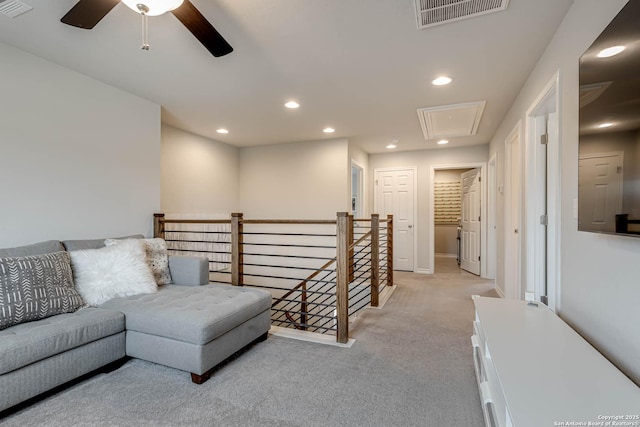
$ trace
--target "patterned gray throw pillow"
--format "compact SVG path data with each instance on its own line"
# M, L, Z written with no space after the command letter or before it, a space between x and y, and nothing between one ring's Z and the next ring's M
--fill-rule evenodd
M56 252L43 255L16 257L0 257L0 330L22 323L42 319L58 314L73 312L86 305L74 286L69 254L65 252Z

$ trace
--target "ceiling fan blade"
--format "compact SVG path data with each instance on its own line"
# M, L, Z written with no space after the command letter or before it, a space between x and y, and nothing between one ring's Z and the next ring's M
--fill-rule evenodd
M119 0L81 0L76 3L74 7L67 12L61 19L63 23L80 28L87 29L91 29L110 11L121 1Z
M220 34L195 7L189 0L184 0L183 4L172 12L182 23L204 46L214 57L220 57L230 53L234 50L225 39Z

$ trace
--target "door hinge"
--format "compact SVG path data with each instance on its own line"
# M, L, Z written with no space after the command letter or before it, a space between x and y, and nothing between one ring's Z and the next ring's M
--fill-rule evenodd
M481 259L480 255L479 257L478 255L478 261L482 260Z
M479 215L478 219L479 223L481 221L481 217Z
M481 177L482 176L478 177L478 181L481 182Z
M618 166L617 169L617 174L621 174L623 171L623 170L622 166Z
M549 138L547 133L540 135L540 143L543 145L548 145Z
M540 216L540 224L546 226L548 225L548 215L545 214Z

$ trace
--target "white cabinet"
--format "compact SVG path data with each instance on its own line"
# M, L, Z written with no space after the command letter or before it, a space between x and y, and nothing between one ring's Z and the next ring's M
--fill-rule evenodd
M485 419L486 426L530 427L584 425L595 426L619 425L640 426L640 388L636 385L555 314L544 305L532 306L523 301L488 298L473 296L476 310L472 340L476 373ZM629 424L614 424L622 421Z

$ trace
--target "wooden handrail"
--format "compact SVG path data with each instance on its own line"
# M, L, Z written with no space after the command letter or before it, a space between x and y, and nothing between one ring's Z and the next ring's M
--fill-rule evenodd
M280 224L325 225L336 225L336 220L303 220L281 219L244 219L241 221L245 224ZM153 214L156 215L161 215L159 222L167 224L231 224L231 219L170 219L164 218L164 214ZM354 222L370 222L371 218L361 219L354 219ZM380 219L380 223L388 223L390 219Z
M211 219L161 219L161 222L167 224L230 224L232 220L226 219L215 220Z
M337 220L304 220L282 219L276 219L258 220L254 219L248 220L247 219L243 220L243 224L291 224L314 225L325 225L323 224L331 225L335 225Z

